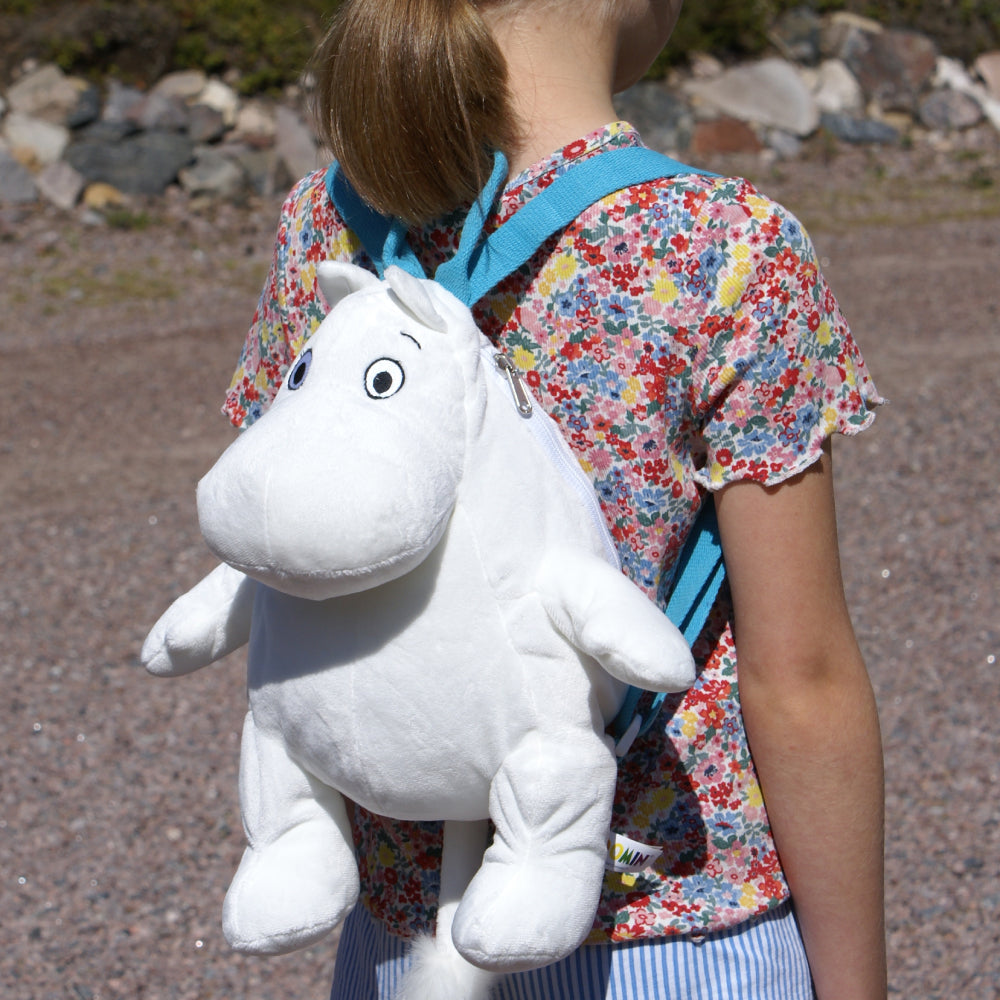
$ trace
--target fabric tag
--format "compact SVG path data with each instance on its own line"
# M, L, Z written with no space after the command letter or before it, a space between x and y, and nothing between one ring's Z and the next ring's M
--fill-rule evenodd
M632 840L620 834L612 834L608 842L608 854L605 865L606 869L618 872L640 872L650 867L662 854L662 848L648 845Z

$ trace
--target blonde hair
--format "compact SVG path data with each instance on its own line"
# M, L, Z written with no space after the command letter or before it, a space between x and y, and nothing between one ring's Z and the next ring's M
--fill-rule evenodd
M475 198L490 174L493 150L511 148L516 132L507 91L506 63L473 0L343 0L328 32L316 53L318 131L357 192L378 211L420 225Z

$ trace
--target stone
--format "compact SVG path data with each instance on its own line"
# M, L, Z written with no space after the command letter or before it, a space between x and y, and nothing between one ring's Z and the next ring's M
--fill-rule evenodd
M70 141L70 131L63 126L25 115L19 112L12 112L3 119L3 134L10 146L12 152L20 161L35 163L40 167L59 161Z
M957 60L939 56L935 69L934 84L939 88L948 88L968 96L977 103L983 114L995 129L1000 130L1000 101L992 95L986 85L975 81L966 70L963 64Z
M765 147L780 159L793 159L801 153L803 145L802 140L797 137L779 129L767 129L764 138Z
M139 130L137 123L131 120L113 121L99 120L85 127L73 137L77 141L113 143L121 141L127 137L136 134Z
M723 154L758 153L764 148L757 135L752 128L744 122L734 118L724 117L712 120L699 122L695 124L690 144L690 153L697 158Z
M0 204L4 205L19 204L27 204L38 200L38 192L33 177L28 170L5 150L0 149Z
M77 102L67 115L64 124L71 129L79 129L97 121L100 117L102 106L101 91L96 85L90 84L83 88L78 95Z
M172 132L154 131L127 137L118 142L82 141L72 145L66 150L65 159L88 180L105 182L128 194L141 195L159 195L176 180L180 170L192 161L194 154L194 145L187 136Z
M196 69L173 72L165 75L153 87L150 93L167 98L174 98L189 103L194 103L199 96L204 90L208 81L207 75L203 71Z
M823 57L843 59L845 52L855 44L860 35L881 34L884 30L882 25L876 21L848 12L835 12L824 20L821 32L820 50Z
M180 169L179 180L182 187L192 197L205 196L234 200L245 194L247 186L247 178L242 168L231 158L219 151L210 147L197 150L195 161L191 166Z
M983 82L990 97L996 100L1000 100L1000 51L992 51L979 55L973 65L973 69Z
M300 178L324 165L325 157L321 155L316 142L311 132L295 112L285 106L279 106L276 110L276 147L279 157L293 177Z
M135 88L127 86L112 78L108 84L101 120L108 122L134 122L134 113L144 99L144 93Z
M276 194L287 192L298 177L293 177L275 149L258 149L238 144L227 146L226 154L236 160L243 171L248 185L253 192L262 197L271 197Z
M187 110L187 129L190 139L197 144L211 143L219 140L226 132L226 124L221 112L205 104L194 104Z
M695 51L688 56L688 60L691 76L697 79L710 79L721 75L725 68L722 62L714 56L705 52Z
M233 134L233 138L252 147L264 149L274 146L277 126L273 108L260 101L248 101L240 108Z
M128 112L128 118L136 123L141 130L187 131L189 123L189 111L187 105L178 98L156 93L150 93Z
M111 209L125 207L128 203L128 199L125 194L112 185L101 182L97 182L88 185L83 192L82 202L85 207L96 212L103 212Z
M836 59L823 60L817 70L812 84L814 98L820 113L860 112L864 106L864 96L860 85L843 61Z
M36 177L36 185L43 198L59 208L69 210L75 207L85 186L85 181L81 174L66 162L61 161L48 166Z
M928 128L946 132L966 129L979 123L984 118L982 106L972 97L959 91L950 89L941 89L933 92L919 104L919 120Z
M678 99L677 95L658 81L644 81L615 96L614 105L619 118L629 122L639 131L647 145L663 153L674 154L689 147L694 126L691 114L685 103Z
M81 93L87 86L84 81L66 76L60 68L52 64L46 64L24 75L9 87L7 96L11 110L29 117L64 126L69 115L77 105Z
M823 22L819 15L809 7L799 6L785 11L776 18L768 34L768 38L785 58L808 65L815 65L819 60L822 29Z
M212 108L220 113L227 128L233 127L237 119L240 103L239 97L233 89L218 79L209 79L194 103Z
M815 130L819 123L819 110L799 70L791 63L782 59L768 58L729 69L717 78L705 81L689 80L684 89L693 101L713 111L751 123L778 128L797 136L806 136Z
M824 113L821 117L821 127L838 139L854 144L881 144L888 145L898 143L900 136L899 130L886 122L844 114Z
M915 112L921 92L929 83L935 70L938 52L932 40L916 32L905 30L889 30L877 34L859 33L842 57L860 84L867 98L876 101L883 110Z

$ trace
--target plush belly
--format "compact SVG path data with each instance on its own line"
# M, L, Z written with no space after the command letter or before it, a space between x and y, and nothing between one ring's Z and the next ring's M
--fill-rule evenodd
M548 625L543 611L531 597L501 608L481 575L449 573L438 556L403 578L373 590L324 602L304 601L261 587L255 606L249 661L250 703L258 726L280 733L293 756L312 774L373 811L403 819L467 819L485 816L490 782L504 758L530 729L594 724L589 679L576 654ZM515 648L511 629L531 638L528 648Z

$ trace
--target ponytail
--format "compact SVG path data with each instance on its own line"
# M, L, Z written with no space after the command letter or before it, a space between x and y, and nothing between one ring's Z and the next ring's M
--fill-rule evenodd
M476 198L490 173L493 149L510 149L515 131L507 95L505 61L472 0L343 0L333 22L316 55L318 131L358 194L383 214L399 217L411 225L423 223Z

